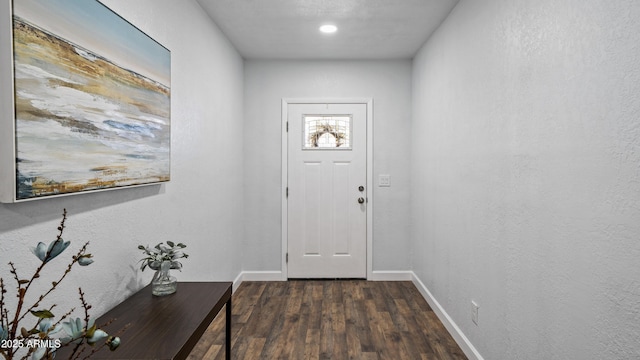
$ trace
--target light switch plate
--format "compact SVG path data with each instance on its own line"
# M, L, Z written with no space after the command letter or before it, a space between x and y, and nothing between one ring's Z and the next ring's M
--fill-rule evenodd
M378 183L379 187L390 187L390 175L388 174L380 174Z

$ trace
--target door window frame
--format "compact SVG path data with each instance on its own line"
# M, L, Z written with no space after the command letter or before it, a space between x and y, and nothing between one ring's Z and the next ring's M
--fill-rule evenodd
M373 190L373 98L360 97L362 98L282 98L281 107L281 161L282 165L281 182L281 195L282 203L281 207L282 225L282 238L281 257L282 281L286 281L288 277L287 253L288 249L288 204L287 199L288 177L288 154L289 150L288 141L288 105L293 104L366 104L366 188L365 192L367 201L366 232L366 271L367 279L373 278L372 260L373 228L373 211L374 207ZM293 136L299 136L299 134L293 134Z

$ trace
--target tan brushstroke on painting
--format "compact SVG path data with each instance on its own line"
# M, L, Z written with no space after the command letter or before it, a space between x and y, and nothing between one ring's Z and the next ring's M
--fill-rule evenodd
M139 88L144 88L168 96L171 90L159 84L154 84L141 77L132 76L132 72L100 59L93 61L87 61L75 52L74 48L68 43L63 42L53 36L40 31L23 23L14 22L14 52L19 54L29 46L44 46L51 50L49 58L32 60L71 65L67 68L70 73L78 72L87 77L101 81L112 80ZM59 80L64 86L119 100L130 103L131 99L125 98L118 92L114 92L112 88L95 84L84 85L65 82ZM152 113L163 109L147 107L143 102L134 104ZM168 113L157 113L158 116L168 117ZM91 89L86 89L87 85Z
M38 179L33 183L32 187L34 195L38 196L76 192L111 188L130 185L133 184L138 184L139 179L124 179L116 181L107 181L96 178L90 180L83 184L73 183L53 183L49 181ZM170 180L168 176L161 176L154 179L149 179L149 182L164 182Z

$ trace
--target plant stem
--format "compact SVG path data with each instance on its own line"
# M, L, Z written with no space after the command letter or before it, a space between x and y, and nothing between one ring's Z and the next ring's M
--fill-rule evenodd
M55 246L52 246L47 252L44 259L35 272L25 287L22 288L15 268L11 262L12 271L18 283L18 291L19 301L11 329L10 338L14 339L17 331L19 321L23 319L27 312L20 316L21 311L24 304L25 293L27 292L34 280L40 276L40 272L44 267L51 254L51 252ZM62 236L65 226L67 215L66 207L63 211L63 217L58 228L59 232L55 242L62 241ZM41 296L39 302L45 296ZM63 277L66 276L66 271ZM34 306L29 309L32 309L36 306ZM51 289L47 294L53 290ZM70 270L71 264L69 268Z
M53 283L52 287L45 293L41 295L38 299L36 303L35 303L20 316L17 321L21 321L30 311L35 309L44 298L49 295L66 276L70 273L73 266L77 263L79 258L85 252L89 242L84 244L84 245L73 258L71 263L68 266L61 277L57 281ZM21 305L19 309L23 308L22 307L22 300L20 305ZM18 317L18 313L16 313L16 317ZM15 323L13 324L17 327ZM27 284L30 285L31 283Z

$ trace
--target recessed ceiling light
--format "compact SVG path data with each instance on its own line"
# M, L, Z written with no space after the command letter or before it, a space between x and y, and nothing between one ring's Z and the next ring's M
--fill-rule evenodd
M328 34L334 33L337 31L337 27L335 25L327 24L325 25L323 25L318 29L322 32Z

